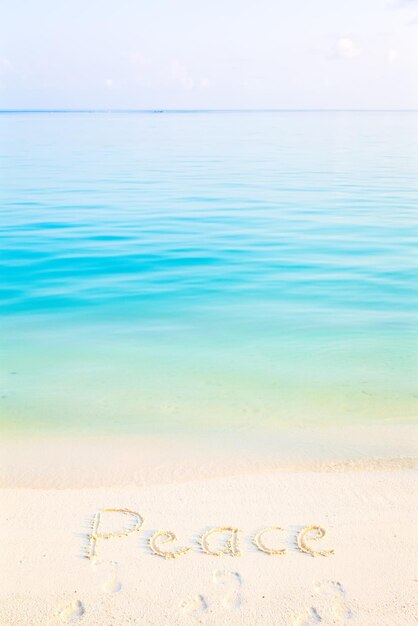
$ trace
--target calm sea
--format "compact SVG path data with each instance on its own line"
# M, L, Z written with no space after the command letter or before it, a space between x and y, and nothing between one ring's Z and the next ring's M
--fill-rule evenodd
M0 277L1 323L0 408L3 433L28 434L35 432L86 433L210 432L239 429L274 429L284 425L365 423L410 420L418 415L418 112L280 112L50 113L0 113Z

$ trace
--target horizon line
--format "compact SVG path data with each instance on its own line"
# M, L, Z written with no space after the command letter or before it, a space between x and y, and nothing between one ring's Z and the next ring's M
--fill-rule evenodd
M60 108L13 109L0 109L0 114L9 113L151 113L155 114L170 113L273 113L300 112L418 112L418 108L413 108L409 109L405 108L333 108L213 108L209 109L159 108L154 108L78 108L70 109Z

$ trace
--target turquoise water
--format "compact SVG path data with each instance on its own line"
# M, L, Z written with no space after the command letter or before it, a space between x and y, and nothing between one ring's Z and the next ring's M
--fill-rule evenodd
M1 113L0 117L1 427L5 433L57 432L116 433L270 430L284 425L361 423L408 420L418 415L418 113L350 112L171 113Z

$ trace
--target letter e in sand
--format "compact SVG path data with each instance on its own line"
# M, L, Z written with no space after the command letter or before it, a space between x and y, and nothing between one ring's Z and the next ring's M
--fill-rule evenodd
M310 554L314 557L318 556L322 556L326 557L334 554L334 550L330 550L316 551L314 549L307 545L307 541L317 541L325 536L326 532L322 527L315 525L311 525L301 530L297 536L297 543L299 550L305 553Z

